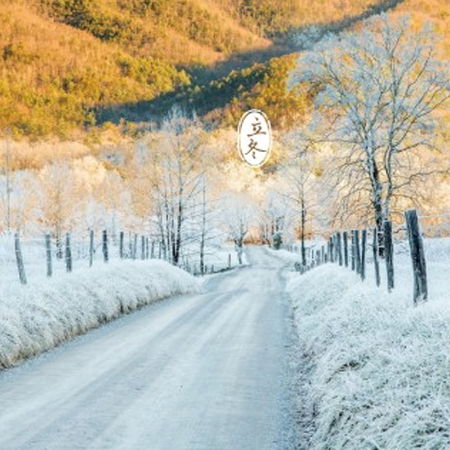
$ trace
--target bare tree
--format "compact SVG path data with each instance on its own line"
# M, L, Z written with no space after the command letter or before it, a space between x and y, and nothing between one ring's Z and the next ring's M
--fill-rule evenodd
M244 241L249 231L250 226L255 217L255 209L251 202L243 193L229 193L222 198L222 209L225 216L224 222L229 236L234 242L239 264L243 263L242 257L243 253Z
M437 112L449 99L448 66L438 59L436 47L436 38L428 25L418 32L412 30L406 17L392 22L384 14L381 19L369 21L363 31L326 39L319 50L300 59L296 71L292 78L293 83L308 81L313 83L320 126L325 126L327 131L322 131L319 140L332 142L338 145L333 165L336 182L334 192L340 194L344 208L353 201L362 206L369 203L380 237L383 221L391 218L394 201L408 195L408 189L439 169L430 166L426 169L417 163L422 151L436 148L436 135L439 118Z
M43 200L41 208L41 221L45 230L51 229L56 242L57 252L57 257L62 260L63 254L63 240L64 230L70 228L74 205L73 186L73 178L71 168L67 162L55 162L43 168L40 173L42 192L43 190Z
M192 228L189 223L197 213L197 204L201 202L200 198L205 187L204 168L202 164L202 129L195 119L191 120L178 110L173 110L164 123L160 131L160 138L153 144L154 148L150 149L154 180L154 199L158 230L160 234L163 251L169 261L176 265L180 262L183 245L189 242L187 234Z
M301 245L301 254L302 264L306 266L306 247L307 225L312 217L312 213L316 206L316 188L315 158L313 144L304 138L298 133L289 133L284 138L283 146L288 156L285 162L280 169L280 174L283 179L282 187L280 190L281 194L288 200L290 207L293 211L299 225L299 230Z

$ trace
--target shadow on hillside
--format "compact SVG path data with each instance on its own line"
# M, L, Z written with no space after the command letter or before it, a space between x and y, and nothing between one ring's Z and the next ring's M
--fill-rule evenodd
M193 80L190 87L183 87L169 93L163 94L152 100L118 104L106 108L102 107L95 108L97 124L100 125L106 122L118 123L123 120L129 122L158 124L176 104L184 109L188 114L195 111L199 116L203 116L216 109L224 108L233 98L238 96L244 82L244 77L237 76L235 81L220 87L213 83L226 77L233 71L238 71L252 67L258 63L264 65L271 59L307 50L331 33L339 33L363 20L382 13L394 8L405 0L381 0L375 5L370 7L361 14L348 17L341 20L324 24L318 23L292 29L285 34L273 37L273 45L266 48L240 53L233 54L226 60L205 68L195 68L183 67ZM251 76L249 81L254 84L261 80L265 72L261 69ZM243 86L249 89L253 86Z

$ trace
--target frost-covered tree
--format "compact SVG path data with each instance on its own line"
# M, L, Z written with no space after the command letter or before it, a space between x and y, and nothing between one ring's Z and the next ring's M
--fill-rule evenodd
M310 223L313 216L313 212L317 214L317 193L318 187L317 183L318 173L317 160L314 150L314 145L298 133L289 133L284 137L283 146L288 157L281 166L279 172L282 181L279 190L282 196L286 199L295 218L295 222L298 226L301 244L301 252L302 264L306 266L306 248L307 224Z
M73 224L72 219L75 206L74 185L73 169L67 161L59 161L46 166L40 171L39 175L41 183L41 194L40 217L41 226L45 232L51 231L56 243L58 259L63 257L63 239L64 233L68 231Z
M239 264L243 263L242 254L243 256L244 241L256 216L256 209L251 200L242 193L234 192L225 194L222 199L222 209L224 216L223 221L229 237L231 238L235 245L235 249L238 257Z
M192 236L187 235L193 232L192 220L198 219L197 212L197 206L202 200L205 179L202 161L204 148L202 144L202 129L196 121L188 118L179 110L173 110L161 127L159 139L151 144L153 148L149 149L154 178L153 191L157 225L164 254L173 264L178 265L181 259L183 246L192 240Z
M394 203L407 194L412 186L417 187L417 182L439 169L431 166L425 168L419 163L423 150L435 149L440 117L436 112L449 101L449 66L437 57L437 39L428 24L417 32L412 29L408 18L393 20L384 15L379 19L369 20L361 31L331 37L321 43L320 47L300 58L292 78L292 84L309 82L316 99L316 113L315 129L319 133L319 140L335 142L336 146L335 158L331 166L335 176L335 193L340 194L341 205L348 206L354 199L360 205L370 204L372 215L380 233L383 221L392 217Z

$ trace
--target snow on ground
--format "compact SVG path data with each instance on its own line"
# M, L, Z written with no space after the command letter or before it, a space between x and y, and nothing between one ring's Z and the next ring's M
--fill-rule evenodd
M406 244L399 244L395 255L396 287L392 294L388 294L384 286L376 288L373 275L373 266L369 264L367 281L363 282L349 270L330 263L301 275L294 273L289 275L288 290L291 297L303 349L312 361L311 389L316 408L316 430L309 445L310 450L363 450L367 449L406 450L418 448L425 450L450 448L450 355L448 346L450 342L450 241L443 239L426 241L426 254L429 273L430 297L428 302L414 308L412 300L412 274L410 258Z
M204 262L207 273L214 272L220 272L229 268L229 263L231 263L231 269L239 266L238 259L234 244L224 242L220 242L216 245L209 244L205 248ZM198 248L198 246L192 247L189 253L189 247L188 250L188 256L184 257L182 264L185 269L195 273L199 273L200 263L200 258ZM243 261L243 265L247 265L246 252L242 255Z
M0 283L0 368L12 366L23 359L54 347L60 343L121 315L168 296L198 291L198 281L185 272L165 262L156 260L144 261L123 261L115 260L91 269L81 268L70 274L61 273L51 279L36 276L26 287L16 283Z
M249 248L249 258L257 264L207 278L201 293L171 299L150 306L91 332L55 350L13 369L0 373L0 449L5 450L87 450L284 450L297 449L297 436L292 415L294 407L290 389L292 369L286 350L291 345L289 307L285 297L282 266L259 264L263 249Z

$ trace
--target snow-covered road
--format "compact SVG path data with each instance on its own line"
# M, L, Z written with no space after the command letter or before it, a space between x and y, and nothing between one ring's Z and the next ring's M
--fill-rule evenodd
M272 257L261 249L251 249L249 256L252 266L210 278L205 284L202 294L174 298L151 306L94 331L19 367L0 374L0 450L122 449L127 450L255 450L291 448L294 434L288 418L292 412L289 398L290 374L286 347L289 343L290 323L282 276L282 261Z

